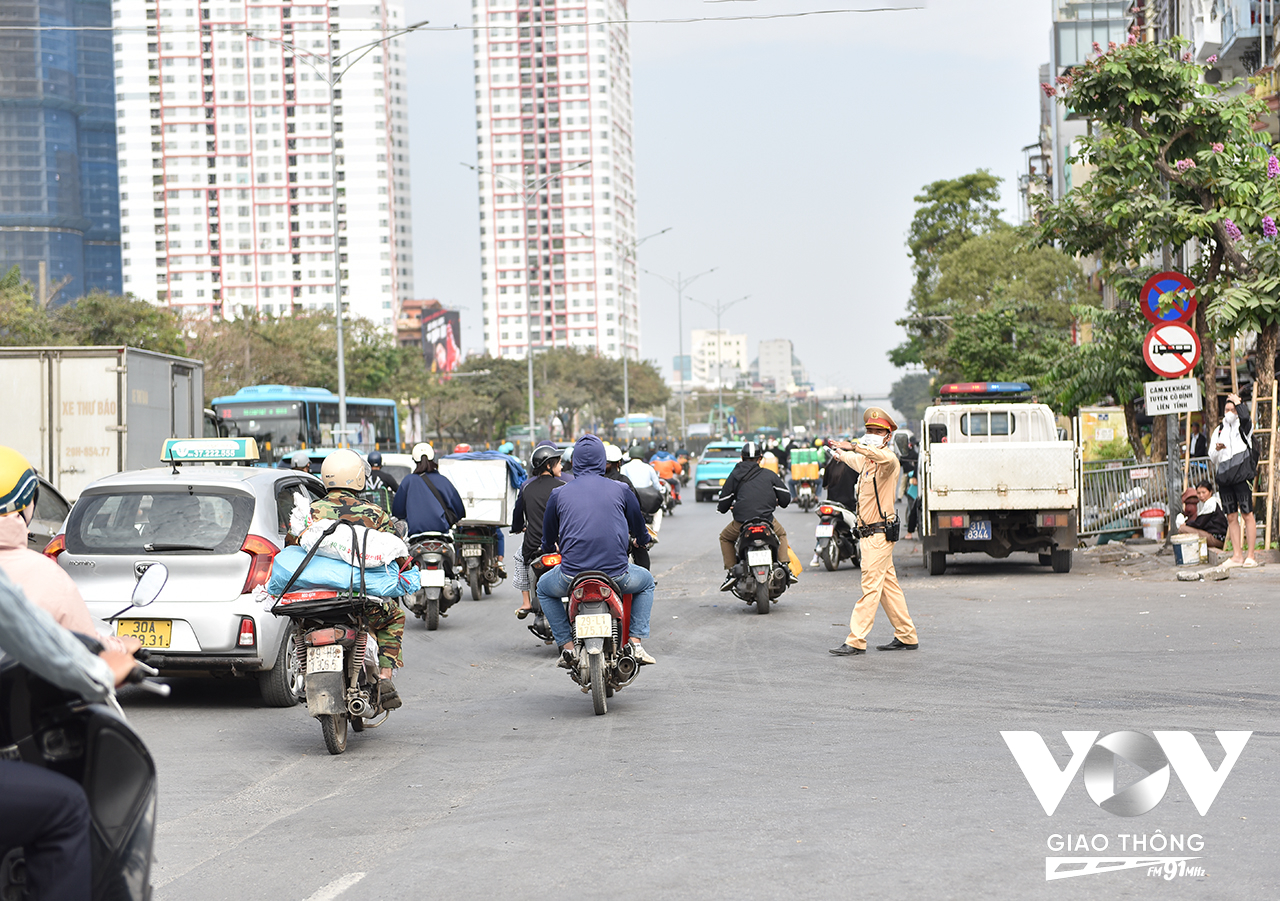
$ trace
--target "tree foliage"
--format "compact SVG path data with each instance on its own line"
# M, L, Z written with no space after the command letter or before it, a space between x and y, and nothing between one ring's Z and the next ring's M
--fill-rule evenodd
M935 395L933 387L936 378L925 372L906 373L890 386L889 397L891 405L906 418L907 423L917 423L923 419L924 410L932 401Z
M1096 254L1109 277L1129 275L1131 267L1194 241L1203 252L1187 269L1197 288L1206 396L1214 395L1215 340L1247 329L1260 332L1257 391L1269 395L1280 319L1280 250L1276 248L1274 216L1280 208L1280 166L1253 128L1268 110L1236 81L1215 85L1203 83L1204 67L1192 61L1182 38L1160 43L1141 43L1132 37L1129 43L1103 51L1095 44L1095 57L1045 90L1095 125L1080 141L1074 160L1092 167L1091 178L1058 201L1040 200L1040 241L1079 254ZM1206 411L1212 426L1217 412L1211 404Z

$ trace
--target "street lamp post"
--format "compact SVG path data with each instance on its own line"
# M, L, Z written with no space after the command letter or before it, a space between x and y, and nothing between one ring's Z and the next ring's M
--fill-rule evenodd
M624 296L624 306L619 322L622 332L622 354L624 401L624 430L627 444L630 445L631 433L629 414L629 384L627 338L628 331L627 324L626 298ZM609 238L601 239L619 250L623 257L624 262L629 260L634 264L638 247L650 239L661 235L671 230L670 226L659 231L629 243L619 242ZM575 227L570 226L575 232L594 241L597 240L594 235L589 235ZM625 265L623 269L625 275Z
M522 212L522 228L527 229L521 237L527 265L528 251L527 215L530 198L536 197L538 192L568 172L590 165L591 160L586 160L560 171L552 173L539 179L528 181L517 181L498 174L490 169L465 163L460 164L480 174L487 174L496 180L505 182L517 188L520 192ZM526 324L527 338L529 441L531 449L536 442L536 420L534 386L533 347L533 306L530 294L526 293Z
M338 398L338 417L339 447L348 435L345 374L344 317L341 275L337 173L337 149L335 99L337 85L348 71L374 48L390 40L412 32L429 24L428 20L423 20L377 39L358 46L342 54L336 54L334 31L328 31L328 56L321 61L327 63L323 68L315 63L311 53L295 44L246 31L247 39L276 45L294 52L294 58L310 68L329 88L329 122L331 177L330 181L333 237L333 250ZM340 62L350 58L349 62L339 70Z
M752 295L747 295L727 303L718 300L714 305L692 298L688 298L693 302L700 304L715 313L716 317L717 351L717 384L719 413L723 418L723 384L722 351L723 336L721 330L721 322L722 314L734 305L747 299ZM724 423L727 427L727 419Z
M678 338L679 384L681 419L681 427L680 432L682 445L687 440L686 427L685 397L683 353L682 303L684 289L703 276L718 270L717 266L685 279L680 272L675 279L647 270L642 270L658 278L666 283L677 291Z

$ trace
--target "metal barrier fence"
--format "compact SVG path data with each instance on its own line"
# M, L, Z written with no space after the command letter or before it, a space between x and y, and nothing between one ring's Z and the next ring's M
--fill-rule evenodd
M1102 468L1086 469L1083 474L1079 533L1081 537L1098 536L1108 532L1129 535L1141 527L1140 519L1143 511L1152 508L1159 509L1163 516L1170 508L1176 513L1180 510L1179 498L1174 498L1171 506L1167 488L1168 462L1138 464L1127 462L1105 463ZM1208 458L1191 458L1186 471L1186 484L1193 485L1204 479L1214 481ZM1178 460L1173 463L1181 473L1184 461Z

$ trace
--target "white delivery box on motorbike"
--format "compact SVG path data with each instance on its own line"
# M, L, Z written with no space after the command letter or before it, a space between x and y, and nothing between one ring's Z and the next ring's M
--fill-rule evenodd
M455 459L445 457L439 460L440 472L450 480L460 495L466 510L466 516L459 522L463 525L480 525L509 526L518 491L511 482L508 464L505 459Z

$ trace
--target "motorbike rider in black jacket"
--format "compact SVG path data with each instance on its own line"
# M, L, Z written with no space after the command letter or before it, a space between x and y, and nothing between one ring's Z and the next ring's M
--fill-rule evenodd
M523 594L522 606L515 611L518 618L523 619L533 610L531 602L532 580L528 571L540 555L544 515L551 492L565 483L560 476L563 450L550 441L542 441L534 449L530 463L533 477L523 485L513 510L511 533L524 535L514 581Z
M736 465L722 487L718 500L718 512L723 513L733 510L733 520L719 535L723 561L727 572L721 591L731 590L738 577L735 544L743 525L754 520L771 520L772 528L779 541L778 561L789 568L789 549L786 531L773 513L778 506L787 507L791 500L790 491L778 474L759 465L763 450L755 441L747 441L742 450L742 462Z

